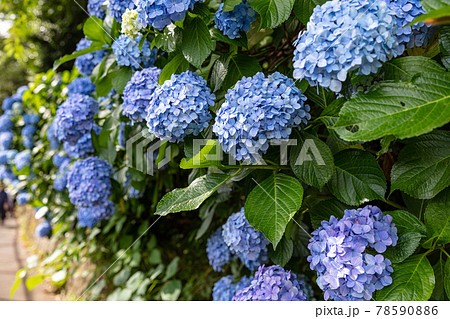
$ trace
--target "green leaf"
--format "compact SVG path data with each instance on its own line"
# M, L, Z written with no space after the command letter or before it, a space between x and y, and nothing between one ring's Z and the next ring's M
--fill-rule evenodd
M410 26L414 25L416 23L431 19L436 19L445 17L450 16L450 5L448 6L433 10L425 14L423 14L415 18L409 25Z
M344 215L344 210L352 208L333 198L332 199L326 200L321 201L312 207L309 211L311 222L314 229L320 228L322 221L328 221L332 215L337 218L342 218Z
M91 53L99 50L103 50L104 48L100 44L93 42L90 47L87 48L79 51L77 51L71 54L66 55L59 59L55 61L53 67L53 71L56 71L59 66L65 63L75 59L80 56L82 56L88 53Z
M194 156L191 159L187 160L183 158L180 164L180 168L184 169L188 169L208 167L219 167L224 166L220 162L221 151L220 150L220 146L217 140L208 140L205 146Z
M358 206L364 202L376 199L383 199L386 191L386 181L384 175L375 158L369 153L364 151L353 149L348 149L335 154L335 171L328 185L331 193L341 201L349 205Z
M12 287L11 286L10 295L10 299L12 300L15 293L20 286L27 273L28 272L24 269L19 269L15 276L15 280Z
M296 17L305 25L306 25L309 20L311 15L312 15L314 9L317 5L321 5L328 1L329 0L295 0L295 3L293 9Z
M220 58L215 61L210 78L211 86L214 92L218 91L222 86L222 84L226 77L228 71L228 67L229 61L230 60L229 55L222 55Z
M450 67L450 26L443 26L439 28L439 46L441 53L441 58L442 62L449 71Z
M184 56L187 61L196 67L200 68L202 64L210 54L213 48L213 44L211 38L211 36L205 23L200 17L192 18L188 16L184 22L183 41L181 47Z
M176 301L179 297L181 293L181 289L182 287L181 281L177 280L173 280L166 283L161 289L161 299L164 301Z
M248 0L247 3L256 11L260 14L261 18L261 28L273 28L281 24L288 19L291 13L295 0Z
M37 286L41 284L47 277L48 276L42 275L36 275L27 278L25 283L28 290L32 290Z
M308 99L312 101L318 106L325 109L329 107L331 103L335 100L335 94L330 90L326 90L322 87L317 88L313 86L309 86L305 93Z
M445 69L435 61L427 57L419 56L406 56L389 61L384 64L384 80L392 80L411 81L414 76L419 73L426 72L445 72Z
M450 296L450 258L447 258L447 260L445 264L444 273L444 286L447 296Z
M430 199L445 188L450 185L450 133L445 131L436 130L429 134L414 138L408 141L407 144L399 154L398 160L394 165L391 172L392 191L398 189L418 199Z
M435 279L433 270L425 254L412 256L401 263L393 265L393 272L391 276L393 281L392 284L377 292L376 296L378 301L426 301L431 297L435 284Z
M272 246L269 246L269 254L270 258L273 263L282 267L284 267L291 258L293 254L294 244L293 246L293 241L290 239L286 239L286 237L283 237L279 243L275 251Z
M439 259L435 265L434 264L433 269L435 276L435 287L432 295L432 299L437 300L445 300L445 289L444 285L445 277L445 263L442 257L442 252L441 255Z
M275 173L260 184L256 185L253 190L249 194L245 204L245 215L249 223L257 230L261 231L265 236L273 245L275 249L283 236L285 230L288 223L300 208L303 197L303 188L298 180L290 176Z
M129 268L123 268L119 273L114 276L113 280L113 284L116 286L123 286L127 282L130 277L131 272Z
M261 67L259 64L258 59L247 55L242 54L238 54L231 57L230 58L228 66L228 71L224 81L223 82L223 89L226 90L230 88L235 85L235 83L239 80L244 76L249 77L254 75L257 73L262 71Z
M393 222L397 229L398 241L396 246L390 246L383 255L394 263L398 263L403 261L407 258L412 255L419 245L423 237L426 237L426 230L425 225L421 222L412 214L406 211L399 210L395 211L384 213L393 216Z
M200 177L193 181L187 188L175 189L164 196L157 205L156 214L164 216L170 213L174 213L184 211L189 211L197 209L199 206L221 186L234 176L233 175L219 174L209 174Z
M108 95L108 94L111 90L113 88L112 83L113 77L114 79L115 72L111 72L99 80L96 84L96 92L98 97L103 97Z
M450 5L450 0L421 0L420 2L426 12L429 12L446 6Z
M122 94L124 89L126 85L130 80L133 74L133 72L131 68L126 67L122 67L122 68L115 72L114 76L112 79L112 85L115 90L120 94Z
M164 278L163 279L164 282L168 280L174 276L177 272L178 271L179 257L175 257L169 264L167 267L166 274Z
M102 44L109 44L113 41L112 40L109 36L104 29L103 25L103 21L95 16L90 16L86 21L83 26L83 31L87 39L90 40L98 42Z
M318 138L301 130L298 139L297 138L298 145L293 148L290 155L290 164L293 171L298 178L307 184L320 189L329 181L334 172L334 161L332 152L326 144Z
M174 25L169 25L168 27L164 28L163 32L158 34L155 38L154 42L156 46L166 52L170 53L175 51L179 42L181 42L182 32L179 28Z
M450 188L447 188L430 201L426 209L425 214L425 223L427 227L428 234L430 238L435 237L437 243L445 244L450 243Z
M339 118L334 128L342 139L349 141L371 141L389 135L393 135L401 139L417 136L427 133L447 123L450 117L450 110L448 106L450 102L450 74L443 72L423 73L415 77L410 83L400 82L382 82L374 86L368 94L357 94L342 106Z
M215 28L211 29L210 28L210 33L213 40L218 41L219 41L230 44L235 45L246 48L248 47L248 42L246 34L242 32L241 35L242 35L240 38L232 39L222 34L222 32Z
M166 64L164 68L162 69L158 82L159 85L162 85L165 81L170 79L173 73L174 74L175 74L180 65L185 61L185 59L181 53L176 55L170 61L170 62Z
M236 5L240 4L243 1L241 0L225 0L223 1L224 5L222 9L225 12L232 11Z

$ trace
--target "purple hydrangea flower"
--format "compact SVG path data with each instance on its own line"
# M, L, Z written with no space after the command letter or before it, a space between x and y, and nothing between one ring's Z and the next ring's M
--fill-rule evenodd
M158 81L161 70L155 67L148 68L135 72L131 79L126 86L123 93L123 114L135 122L141 122L145 120L146 110L153 94L158 85Z
M217 136L224 151L233 155L238 160L258 162L260 156L264 154L269 147L269 143L280 143L289 137L293 127L298 127L302 122L306 124L310 117L309 111L310 107L303 102L307 99L296 86L293 80L277 72L266 77L260 72L250 78L243 77L226 95L226 99L217 114L213 129Z
M209 262L215 271L223 271L223 266L231 262L231 254L230 250L227 245L224 241L222 234L222 226L217 231L213 233L207 242L207 246L206 250Z
M246 33L250 30L251 24L255 19L256 12L244 1L243 2L234 7L233 11L224 12L223 9L224 4L222 3L219 8L215 15L215 24L217 29L221 31L225 35L231 39L241 38L241 33Z
M236 292L236 293L232 300L235 301L304 301L308 299L303 289L304 282L298 280L295 274L285 270L279 266L274 266L266 267L262 264L256 273L251 285Z
M88 53L78 57L75 60L75 65L80 73L85 76L90 76L94 68L100 63L101 63L104 58L109 52L106 50L99 50L94 52ZM76 47L76 51L80 51L86 49L90 47L92 43L92 41L82 38Z
M59 107L56 114L56 118L57 136L59 140L66 142L72 145L76 144L78 140L92 129L94 124L94 116L98 111L98 103L93 98L86 95L76 94L71 96L63 103Z
M75 159L80 159L85 158L95 152L95 149L92 143L92 133L88 132L79 139L75 145L71 145L70 143L64 141L63 147L64 151L68 154L70 158ZM97 136L100 134L101 128L94 124L93 131Z
M84 207L79 207L77 213L78 221L81 227L86 227L91 228L95 226L100 221L109 219L115 212L115 206L113 202L108 200L96 206Z
M392 281L390 275L393 271L390 261L379 254L374 256L365 251L367 247L373 248L379 253L385 252L387 246L395 246L398 238L395 226L392 222L392 216L384 215L378 207L370 205L356 210L345 210L343 219L338 219L332 216L329 221L323 221L321 226L312 233L313 237L308 246L311 254L308 258L312 270L316 270L318 274L317 283L324 292L324 299L345 300L351 301L358 300L370 300L374 291L389 285Z
M305 78L313 86L320 85L335 92L340 92L349 72L358 69L358 73L366 75L377 72L384 62L403 53L398 41L396 18L394 12L388 8L384 0L333 0L315 8L307 26L307 30L301 32L294 44L296 48L294 54L294 78L299 79Z
M140 42L143 36L140 34L134 39L123 34L121 34L114 42L112 45L112 49L116 58L118 65L125 66L129 66L135 69L151 67L156 60L157 56L157 48L152 49L150 44L145 38L141 49L139 49Z
M52 227L49 221L46 220L38 225L35 230L35 234L39 237L41 237L41 238L50 236L52 231Z
M102 6L105 1L106 0L88 0L87 8L89 15L93 15L102 20L107 16L102 8Z
M122 21L122 16L124 12L128 9L132 10L136 7L133 1L134 0L109 0L109 2L108 6L110 10L111 15L117 22L121 23Z
M89 157L85 159L76 161L69 169L67 181L67 187L69 191L69 197L72 204L84 207L92 207L106 202L107 198L111 196L112 191L111 178L113 171L111 164L96 157Z
M68 91L68 95L70 96L74 94L78 94L89 95L95 91L96 87L96 85L92 83L89 77L79 77L75 79L67 86Z
M262 264L268 262L268 247L269 242L265 237L262 232L255 230L248 222L245 217L244 208L242 208L241 211L231 215L223 226L222 233L223 239L232 253L237 255L246 266L251 270L255 269Z
M207 86L206 80L191 71L187 71L180 74L173 74L170 80L165 81L163 85L157 87L147 109L147 114L146 118L149 131L161 139L165 139L171 142L178 142L183 141L186 136L192 134L196 136L204 129L208 126L212 117L209 111L209 107L214 105L215 96Z

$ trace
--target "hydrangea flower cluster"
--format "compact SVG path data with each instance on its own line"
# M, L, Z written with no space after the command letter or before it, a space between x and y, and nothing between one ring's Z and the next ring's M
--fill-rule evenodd
M56 134L57 134L56 129L56 121L54 120L50 125L48 128L46 133L47 139L49 141L51 149L58 149L60 144Z
M232 300L235 301L304 301L308 299L304 291L304 285L303 281L297 279L295 274L285 270L278 265L267 267L261 265L256 273L251 285L236 292L236 293Z
M78 221L81 227L87 227L91 228L95 226L99 222L103 220L109 219L115 212L115 204L111 201L107 200L106 202L102 204L97 206L85 207L79 207L77 213Z
M222 3L217 11L215 15L215 20L216 28L221 31L223 34L231 39L241 38L241 33L246 33L250 30L251 24L255 19L256 12L244 1L236 6L235 6L233 10L228 12L224 12L223 9L224 4Z
M224 240L222 234L223 230L221 226L217 231L213 233L207 242L207 246L206 250L208 259L209 260L209 264L213 267L214 271L223 271L222 267L228 264L232 260L231 252Z
M70 143L64 141L63 147L64 151L68 154L70 158L75 159L79 159L84 158L88 156L93 153L94 153L95 149L92 143L92 137L91 132L88 132L79 139L75 145L71 145ZM96 135L100 134L101 129L98 125L94 125L93 130Z
M71 161L68 157L63 157L64 159L60 166L57 174L54 181L53 186L54 190L61 192L65 190L67 185L67 181L68 169Z
M20 171L26 167L29 167L31 164L31 153L29 150L25 150L18 153L17 154L14 159L14 164L17 170Z
M134 39L139 33L139 32L143 27L141 23L137 21L138 16L138 12L135 10L131 10L127 9L123 15L122 18L122 25L121 32L127 36Z
M41 237L41 238L50 236L50 235L52 231L52 227L49 221L46 220L38 225L35 230L35 234L39 237Z
M9 115L8 114L4 114L0 116L0 132L10 131L11 130L13 126L13 122L11 120Z
M31 137L35 134L37 130L35 126L33 125L27 125L22 128L21 135L24 137Z
M122 21L122 16L127 9L133 10L136 7L133 0L109 0L108 8L109 6L111 16L118 22L121 23Z
M187 10L193 9L195 3L203 0L173 0L169 1L163 0L135 0L136 4L136 9L139 15L138 18L139 24L140 22L144 28L150 25L159 30L161 30L168 25L175 21L179 21L183 19Z
M23 120L26 126L27 125L34 125L38 123L40 119L40 118L39 114L33 113L29 114L24 114L23 116Z
M0 150L0 165L8 165L15 157L17 153L17 151L15 150ZM2 179L1 177L0 180Z
M12 133L13 132L7 131L3 132L0 132L0 151L4 151L10 149L14 137Z
M258 162L258 158L266 152L269 147L269 143L280 143L283 139L288 139L293 127L299 126L302 122L306 124L310 117L309 111L311 107L303 102L307 99L296 86L293 80L277 72L266 77L260 72L251 78L244 77L236 83L235 87L229 90L225 97L226 99L217 114L213 128L224 151L234 155L236 159L252 162Z
M109 52L106 50L99 50L94 52L88 53L78 57L75 60L75 65L80 73L85 76L90 76L93 70L103 59ZM89 48L92 43L93 42L84 38L79 41L76 47L76 51L80 51L84 49Z
M89 95L95 91L96 87L96 85L92 83L89 77L79 77L75 79L67 86L68 91L68 95L70 96L74 94L78 94Z
M396 228L390 215L384 215L378 207L369 205L356 210L346 210L342 219L338 219L332 216L329 221L323 221L321 226L312 233L313 237L308 246L312 254L308 258L312 270L316 270L318 274L317 283L324 292L325 300L330 299L352 301L371 299L373 292L391 284L392 280L390 276L393 270L390 261L381 255L385 250L387 246L395 246L398 240ZM374 256L365 251L367 247L373 248L378 254Z
M90 207L100 205L106 202L107 198L111 196L112 191L111 178L113 171L112 166L107 162L96 157L89 157L85 159L76 161L71 167L68 173L67 185L69 192L69 197L72 204L84 207Z
M187 71L180 74L173 74L170 80L165 81L163 85L157 87L147 109L146 121L150 132L155 134L159 139L166 139L172 142L179 142L184 140L185 136L192 134L196 136L204 129L207 128L212 117L209 111L209 107L214 105L215 96L207 86L207 82L199 75L190 71Z
M397 38L397 28L395 13L388 8L384 0L333 0L315 8L305 31L301 32L294 44L296 48L294 54L294 79L307 79L310 84L315 86L319 84L323 87L328 88L335 92L341 91L343 82L347 79L348 72L359 69L358 73L366 75L377 71L385 61L397 56L403 52Z
M135 72L131 79L125 87L123 94L123 114L135 122L141 122L145 120L147 108L154 92L158 85L158 81L161 71L161 70L155 67L148 68Z
M13 107L14 103L20 103L22 100L22 96L17 94L12 95L12 96L4 98L4 99L2 102L2 108L4 112L11 111Z
M240 212L235 213L229 217L227 221L223 226L222 236L224 241L232 253L238 256L245 265L251 270L255 269L262 264L268 262L268 247L269 241L267 240L262 232L256 230L250 225L245 217L244 208L242 208Z
M53 156L52 161L54 166L59 167L65 162L70 160L67 156L57 153Z
M118 144L123 148L127 147L126 146L126 128L127 124L124 122L122 122L119 127L117 141L118 139Z
M142 46L141 50L139 49L139 45L142 38L141 34L137 36L134 39L125 35L126 34L121 34L114 42L112 45L113 52L116 57L117 64L123 66L129 66L135 69L146 68L152 66L156 60L157 56L157 49L151 49L150 43L145 39Z
M389 7L391 9L395 12L397 19L397 27L398 25L397 34L398 40L400 44L409 48L416 46L418 47L427 45L431 34L431 28L424 22L415 23L412 27L407 25L411 23L416 17L425 13L425 12L419 0L394 0L396 1L385 0Z
M59 107L56 114L56 118L57 136L59 140L66 142L72 145L76 144L78 140L92 129L94 124L94 116L98 111L98 103L93 98L86 95L76 94L71 96L63 103Z
M24 192L20 192L22 193L17 194L16 199L18 204L20 205L24 205L28 203L31 200L32 196L30 193Z
M88 0L87 8L89 15L93 15L102 20L107 16L102 8L102 6L105 1L106 0Z
M236 292L246 287L250 286L251 282L252 282L253 278L245 277L247 276L242 277L240 281L236 283L233 283L233 276L225 276L215 283L213 290L212 297L213 295L213 301L231 301Z

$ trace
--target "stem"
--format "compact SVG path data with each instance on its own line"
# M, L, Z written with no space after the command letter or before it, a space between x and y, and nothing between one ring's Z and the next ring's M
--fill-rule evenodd
M447 255L448 258L450 258L450 255L444 250L446 249L441 248L441 251L446 255Z
M286 166L282 166L264 165L223 165L223 167L227 169L232 168L244 168L263 169L274 170L283 169L290 169L290 167Z
M386 199L382 199L382 201L389 205L401 210L406 210L406 208L396 203Z

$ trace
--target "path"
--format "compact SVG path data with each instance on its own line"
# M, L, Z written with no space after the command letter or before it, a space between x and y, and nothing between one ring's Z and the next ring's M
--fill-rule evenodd
M19 239L18 223L16 219L7 218L3 226L0 224L0 301L9 300L10 290L15 280L15 276L18 270L22 268L26 263L26 251ZM27 290L24 283L22 283L15 293L13 300L29 301L38 300L55 300L52 294L45 292L42 287L39 286L32 291Z

